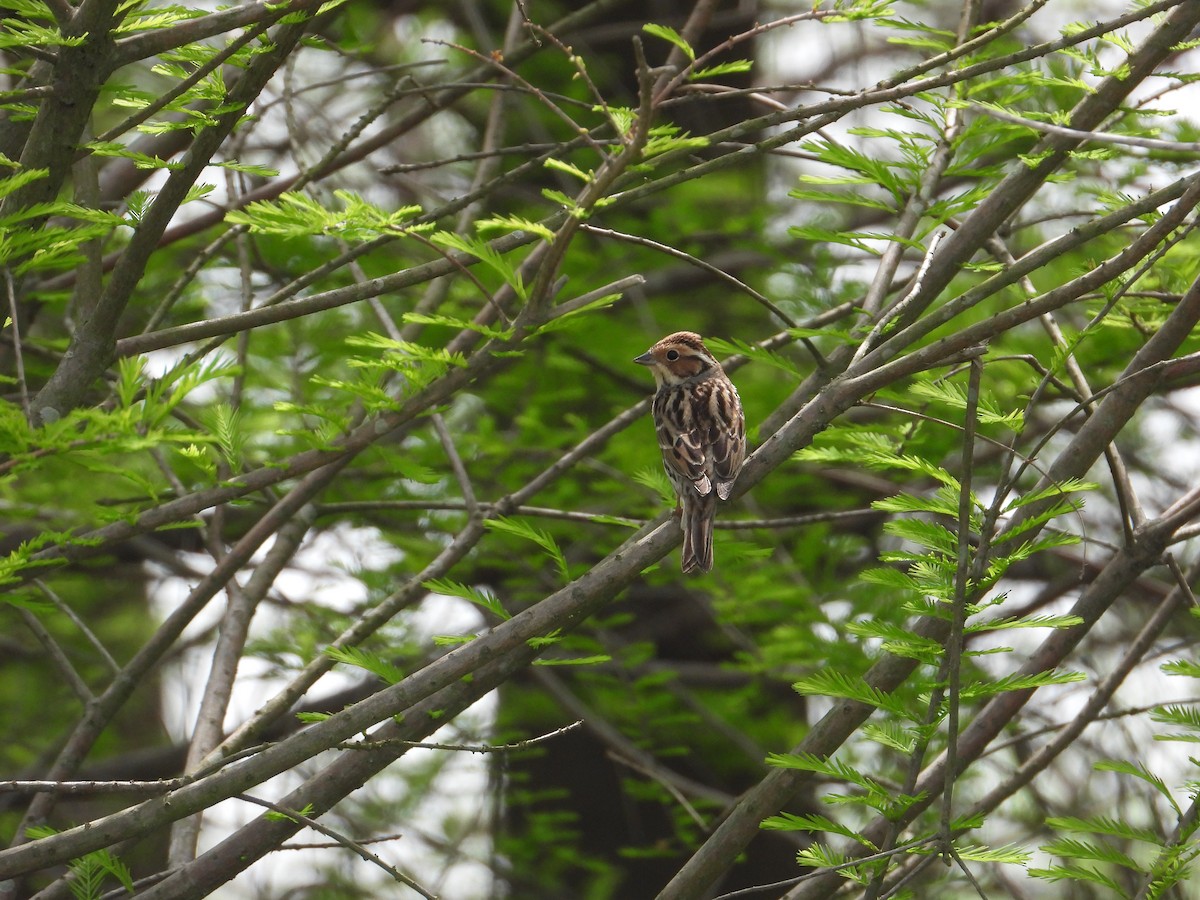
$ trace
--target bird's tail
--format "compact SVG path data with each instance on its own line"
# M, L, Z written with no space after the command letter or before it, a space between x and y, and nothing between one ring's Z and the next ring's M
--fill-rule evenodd
M713 568L713 527L717 499L715 493L710 493L706 496L689 497L683 505L681 525L683 533L683 544L681 557L682 571L686 574L696 571L707 572Z

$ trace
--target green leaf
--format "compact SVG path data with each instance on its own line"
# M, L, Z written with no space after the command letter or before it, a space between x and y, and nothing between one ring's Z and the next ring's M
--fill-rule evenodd
M750 360L782 371L795 379L798 383L803 377L794 363L774 352L744 341L733 339L726 340L713 337L706 337L705 342L709 349L721 355L743 354Z
M1008 512L1034 503L1053 498L1058 499L1070 494L1094 491L1098 489L1098 484L1080 479L1069 479L1062 482L1054 484L1040 490L1021 495L1011 501L1005 506L1004 511Z
M962 697L971 699L982 696L989 696L999 693L1010 691L1032 690L1047 686L1074 683L1086 680L1086 676L1079 672L1043 672L1030 675L1013 674L991 682L978 682L965 686L962 691Z
M916 746L917 734L915 730L901 727L898 723L881 723L867 722L860 728L860 732L864 738L899 752L906 755L911 753Z
M651 23L643 24L643 32L662 38L677 47L687 56L690 61L694 62L696 58L694 50L682 36L671 27Z
M803 150L829 166L846 170L850 174L830 177L824 176L802 175L800 181L807 183L832 184L860 184L876 186L888 192L894 202L902 202L905 195L915 186L916 173L902 173L900 164L881 156L877 156L836 141L824 139L807 141L801 145Z
M146 358L139 356L121 358L117 362L118 377L114 385L121 408L128 409L133 405L142 387L142 374Z
M543 196L561 206L565 209L573 213L578 209L575 200L558 190L545 188L541 192Z
M1190 660L1181 660L1172 661L1164 664L1160 667L1165 674L1183 676L1195 678L1200 678L1200 663Z
M860 581L900 591L919 592L920 586L911 575L897 568L885 567L877 567L864 570L859 575ZM857 623L852 623L851 627L862 627Z
M243 163L238 163L233 161L216 162L217 167L265 178L272 178L276 177L280 174L278 170L264 165Z
M958 480L943 468L924 458L911 454L905 454L894 449L890 437L871 432L855 433L840 431L821 442L801 449L792 457L798 460L824 464L843 463L883 470L900 470L925 475L952 489L956 493L949 497L953 514L957 516L957 500ZM942 497L936 507L939 512L946 507L946 497ZM929 502L922 497L921 503Z
M838 852L822 844L815 843L797 852L796 856L797 864L803 867L822 868L836 868L840 874L862 885L868 883L878 865L866 864L861 866L847 865L853 861L846 855Z
M564 161L553 158L547 158L543 164L546 168L568 174L576 178L586 184L591 182L594 176L592 172L585 172L572 164Z
M274 810L269 810L264 814L264 818L271 821L282 822L299 822L292 815ZM310 803L303 808L295 811L298 814L306 817L310 817L314 811L314 806Z
M873 789L877 786L876 782L850 766L834 759L822 757L809 753L782 754L772 753L768 755L768 764L781 767L806 771L825 776L834 780L856 784L861 787Z
M837 834L856 842L873 852L879 849L858 831L817 814L798 815L785 812L768 818L759 823L761 828L769 830L802 831L813 833L823 832Z
M350 191L338 190L333 194L341 203L341 209L327 209L313 197L300 192L286 192L276 200L253 201L241 209L226 213L227 221L245 226L253 232L291 237L322 235L336 235L351 241L366 241L382 235L400 235L413 231L406 223L422 211L418 205L407 206L388 212ZM415 230L425 230L433 226L424 225Z
M1133 776L1143 781L1154 788L1157 792L1169 802L1177 814L1182 814L1180 809L1172 794L1162 779L1143 765L1117 760L1097 762L1093 767L1098 771L1109 771Z
M694 137L674 125L659 125L650 129L648 139L642 151L642 160L648 160L671 151L695 151L708 147L710 143L709 139L705 137Z
M457 597L468 601L486 610L501 620L506 620L512 617L504 608L500 601L493 593L456 582L446 578L433 579L423 582L423 586L430 591L440 594Z
M893 212L894 204L881 198L857 191L847 190L832 192L828 190L796 188L788 192L788 196L793 199L810 201L825 204L835 204L879 211L889 214ZM860 244L847 242L853 247ZM816 226L807 226L812 229Z
M1045 822L1048 828L1070 832L1107 835L1124 839L1144 842L1156 846L1161 845L1162 839L1153 829L1133 826L1127 823L1105 816L1097 816L1084 818L1067 816L1065 817L1048 817Z
M40 26L33 22L6 16L4 22L4 30L0 32L0 49L9 47L28 48L32 46L43 47L73 47L82 45L86 39L82 36L65 37L57 27L51 28Z
M928 513L936 515L957 516L958 509L957 503L947 502L945 498L937 496L933 497L925 497L908 494L899 494L882 500L873 501L871 505L873 509L887 512L902 513Z
M554 240L554 231L542 224L529 219L517 216L494 216L489 218L479 220L474 224L479 234L487 234L493 232L511 233L521 231L536 235L547 241Z
M918 380L907 387L907 394L945 404L956 410L965 413L969 405L966 386L943 378L936 380ZM978 421L984 425L998 424L1019 432L1023 426L1022 414L1018 411L1003 412L993 397L981 391L978 401Z
M844 230L837 230L814 225L793 226L788 229L789 235L798 240L821 244L835 244L848 246L872 256L880 256L883 251L879 244L898 243L906 247L923 252L925 248L915 240L906 239L894 234L885 232L859 232ZM889 205L885 210L891 214L893 209Z
M918 635L907 630L898 624L879 619L869 619L847 623L845 627L848 632L867 639L879 640L884 650L895 655L919 660L932 665L940 664L943 647L939 642ZM871 581L864 573L864 580ZM878 572L896 570L872 570Z
M242 427L240 411L233 409L227 402L218 402L212 406L206 417L206 423L212 431L217 446L232 470L237 470L243 467L247 437Z
M543 549L554 561L560 573L564 579L570 579L567 564L561 550L551 535L547 532L525 521L504 517L485 520L484 526L491 530L510 535L530 541Z
M437 315L413 312L407 312L402 315L402 320L410 323L449 327L458 330L467 330L476 332L494 340L507 341L511 339L515 333L512 328L504 329L493 328L464 318L441 314Z
M1191 734L1154 735L1159 740L1178 740L1194 742L1200 742L1200 710L1195 707L1186 705L1171 705L1159 708L1151 712L1151 719L1156 722L1180 727L1188 730Z
M0 180L0 199L48 176L50 170L42 168L30 168L21 170Z
M1083 619L1073 615L1037 615L1033 616L1003 618L967 625L965 631L969 633L980 633L1012 629L1037 628L1052 628L1056 629L1072 627L1083 623Z
M961 845L955 842L955 849L959 857L968 861L1009 864L1014 865L1023 865L1033 856L1030 852L1015 845L1007 845L999 847L990 847L978 844Z
M920 519L894 519L884 523L883 530L892 535L946 555L953 555L957 554L959 539L954 532L939 523Z
M452 367L464 367L468 364L464 355L441 348L427 347L421 344L397 340L374 333L348 337L345 342L347 347L366 350L369 354L351 356L346 364L355 368L396 372L404 378L410 394L422 389L444 374ZM383 391L372 385L362 385L365 394L376 393L381 404L390 405L393 401L391 394Z
M603 514L594 514L589 517L589 521L598 524L613 525L635 529L639 528L644 524L641 520Z
M1120 884L1111 877L1089 867L1068 865L1060 865L1042 868L1030 868L1026 870L1031 876L1054 883L1061 881L1080 881L1093 883L1109 889L1114 897L1125 895Z
M1135 872L1143 871L1142 866L1129 855L1106 843L1100 842L1092 842L1061 838L1042 845L1041 850L1052 855L1075 860L1089 860L1123 867Z
M1068 498L1051 504L1034 514L1026 518L1002 533L1006 543L1025 533L1038 528L1060 517L1074 514L1084 507L1082 498ZM1040 537L1034 545L1023 546L1012 556L1023 558L1029 557L1031 549L1045 541L1061 539L1062 534Z
M70 862L69 866L72 876L70 886L73 896L78 900L92 900L101 897L105 876L115 877L131 895L134 890L131 872L125 864L109 850L102 848Z
M467 644L475 640L476 635L434 635L433 642L435 646L457 646Z
M717 77L728 74L734 74L752 71L753 64L750 60L740 59L721 63L692 72L688 79L694 81Z
M637 110L627 107L610 105L606 106L597 105L592 107L593 112L605 114L613 123L618 133L624 135L630 132L637 118Z
M546 635L531 637L526 643L531 647L536 649L557 644L562 641L561 629L557 629Z
M910 708L908 704L896 695L880 691L868 685L861 677L827 669L807 676L793 684L793 689L802 695L836 697L853 700L880 709L885 710L901 718L917 722L921 715L919 711Z
M553 318L533 329L532 334L542 334L570 328L582 322L577 317L608 308L621 298L622 294L609 294L598 298L583 305L560 312L555 308Z
M631 477L634 482L647 488L656 493L664 504L674 505L676 501L674 490L663 468L660 465L641 469L633 473Z
M438 232L430 236L430 241L440 247L459 251L475 257L487 267L498 274L517 294L522 300L527 299L527 290L514 264L484 240L450 232Z
M337 647L329 646L324 649L325 655L337 662L360 668L372 673L388 684L396 684L405 677L405 672L376 654L357 646Z
M610 662L612 657L606 654L596 654L591 656L571 658L541 658L533 660L533 665L538 666L580 666L593 665Z

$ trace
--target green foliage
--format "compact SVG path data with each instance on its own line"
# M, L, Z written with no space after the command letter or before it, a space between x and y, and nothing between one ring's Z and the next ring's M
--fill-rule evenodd
M475 604L501 620L511 619L511 614L506 611L498 598L491 592L455 582L448 579L433 579L425 582L424 586L433 592L461 598Z
M78 900L98 900L102 895L104 882L109 877L116 878L130 895L134 893L133 879L128 867L109 851L99 850L73 861L70 868L73 879L71 884L72 896Z
M742 354L754 362L777 369L793 377L798 381L803 377L793 362L774 352L757 346L749 342L735 339L725 340L718 338L709 338L705 345L718 354L729 355L736 353Z
M1176 834L1165 835L1160 831L1109 814L1051 817L1045 823L1058 833L1073 837L1060 837L1043 845L1041 851L1065 861L1060 864L1030 869L1030 874L1053 883L1065 881L1098 884L1122 893L1121 884L1131 874L1148 887L1144 896L1157 898L1170 896L1177 886L1189 883L1193 875L1193 865L1200 856L1200 841L1196 837L1197 823L1184 813L1173 791L1162 777L1149 769L1145 763L1126 760L1106 760L1094 764L1096 772L1109 772L1145 785L1179 817L1180 825ZM1168 704L1153 711L1151 718L1155 723L1175 726L1183 731L1154 735L1157 740L1194 742L1200 738L1200 718L1193 707ZM1196 780L1190 780L1186 786L1189 804L1195 806L1198 790ZM1173 670L1173 674L1200 677L1195 671ZM1166 664L1164 670L1172 669L1172 664Z
M367 240L382 235L398 235L430 230L431 226L411 226L406 223L422 211L419 206L407 206L388 212L350 192L341 190L333 192L340 208L328 209L308 194L293 192L283 193L277 201L254 201L242 209L227 213L227 220L234 224L244 225L254 232L293 238L314 235L338 235L353 241Z
M683 37L676 31L668 26L648 23L642 26L642 31L663 39L669 42L681 50L686 55L688 59L694 62L696 58L695 52Z
M317 10L126 3L71 36L62 9L37 0L4 0L0 102L1 463L4 770L37 772L51 758L108 764L191 733L193 722L163 713L182 673L254 614L243 660L194 685L219 699L222 673L236 671L230 717L287 709L241 734L307 742L350 714L336 698L347 670L411 688L421 707L383 711L379 720L408 739L522 745L469 763L444 751L412 753L374 778L360 753L353 785L314 746L303 770L352 835L422 834L422 851L400 865L421 874L492 862L494 891L524 897L624 898L657 891L705 842L733 798L785 772L796 803L761 822L812 842L763 852L887 892L911 874L910 896L951 896L960 871L916 864L950 847L990 896L1021 877L1020 891L1159 897L1184 892L1198 852L1191 820L1200 714L1160 685L1200 675L1188 646L1195 620L1171 620L1158 641L1134 640L1167 590L1164 553L1194 570L1188 525L1196 425L1185 412L1199 334L1187 318L1199 263L1185 183L1144 204L1146 191L1193 175L1197 124L1163 105L1195 85L1187 33L1136 43L1192 13L1187 3L1156 19L1132 3L1126 30L1046 20L1038 9L1011 30L947 17L945 5L837 0L691 30L572 7L567 25L536 5L413 6L326 3ZM678 574L676 502L650 422L623 414L651 393L651 377L630 361L663 333L694 329L731 365L756 453L732 502L718 504L715 572L686 580ZM70 863L76 896L96 896L129 874L108 847ZM315 854L320 896L378 896L355 862ZM1047 139L1037 125L1079 125L1180 146ZM819 76L791 42L827 44L832 72L880 69L866 85ZM58 820L90 820L133 802L115 793L77 806L58 796ZM153 842L133 840L123 860L171 880ZM1163 704L1151 711L1108 703L1114 677ZM284 755L248 751L211 776L216 803L223 779ZM954 721L959 768L949 809L939 794ZM731 858L730 892L759 878ZM244 847L267 847L256 819ZM1130 67L1134 47L1160 65ZM21 818L0 812L7 839Z
M81 36L68 37L62 34L57 27L48 27L26 20L6 17L5 31L0 34L0 48L33 46L47 48L51 47L80 46L85 39ZM25 15L53 20L44 4L20 4L24 9ZM10 9L13 5L12 0L6 0L4 7Z
M796 830L815 832L826 832L839 835L862 844L868 850L874 852L877 848L858 833L824 816L818 815L797 815L785 813L778 816L769 817L762 822L762 827L766 829L785 830L791 831Z
M394 684L402 680L405 672L378 654L365 650L360 647L329 647L324 650L326 656L338 662L353 666L369 672L389 684Z
M866 586L883 589L906 612L949 618L951 604L964 604L966 616L965 634L969 637L1019 629L1054 629L1078 626L1082 620L1070 615L984 616L985 611L1005 597L969 602L962 596L959 579L961 541L970 541L969 560L978 553L976 533L990 522L987 506L976 496L971 497L968 535L959 531L960 480L945 467L934 463L925 448L937 437L922 420L922 427L889 432L849 426L827 429L818 442L795 455L806 464L866 467L912 479L921 488L874 503L875 508L893 515L881 529L898 543L879 557L890 566L865 570L860 577ZM882 718L864 730L861 737L902 758L940 737L936 725L945 719L946 701L940 692L931 727L924 707L933 701L933 689L945 690L937 673L944 672L945 648L942 642L915 633L906 622L873 612L845 624L847 632L874 643L883 652L917 661L925 672L925 691L910 693L922 682L910 680L909 691L890 693L870 688L861 676L839 669L826 669L805 677L793 686L803 695L840 698L873 707ZM834 762L814 757L771 756L773 764L799 767L858 788L850 793L831 791L822 798L843 808L863 805L897 817L914 799L883 790L871 772L878 772L877 754L866 754L873 766L869 771L846 760ZM958 384L922 378L911 391L895 395L898 403L920 400L943 407L934 421L946 428L967 414L976 414L979 427L994 426L1021 431L1023 422L985 394L973 402ZM952 702L971 706L1008 691L1031 691L1084 680L1082 672L997 673L994 662L971 670ZM1013 497L1004 505L1007 512L1043 505L1034 522L1011 530L1013 538L1078 510L1070 495L1095 487L1078 479ZM1077 541L1073 535L1057 533L1002 554L993 553L984 568L988 585L1000 580L1011 566L1051 547ZM1027 854L1006 848L962 849L982 861L1024 864ZM820 818L795 820L790 826L856 838L857 831L843 823L826 824ZM807 865L837 865L847 860L818 845L800 859ZM1013 653L1012 647L991 647L963 652L962 663ZM972 597L982 598L982 586L966 583ZM867 880L876 867L863 867L857 876ZM777 818L771 827L786 827Z
M512 288L520 299L524 300L528 299L527 289L514 261L497 252L489 243L481 239L448 232L437 232L430 237L432 243L446 249L456 250L473 256L502 278L505 284Z
M97 900L106 894L105 883L109 878L116 879L131 896L135 892L132 875L127 865L109 850L98 850L71 861L69 865L71 876L70 888L72 897L78 900ZM43 826L35 826L26 830L27 838L34 839L55 834L55 829Z
M553 231L544 225L526 218L508 215L481 219L476 222L476 228L482 236L494 232L509 233L523 231L536 235L546 241L552 240L554 235Z
M902 812L905 807L915 801L914 797L896 794L881 782L847 763L818 757L810 754L770 754L767 760L770 765L810 772L840 783L852 785L858 789L857 794L829 794L824 798L826 803L841 804L864 804L879 811L892 815Z
M718 77L723 75L749 73L753 68L753 63L749 60L740 59L725 62L695 70L688 77L695 81Z
M27 205L0 217L0 264L9 268L14 276L51 272L79 264L83 259L81 246L110 234L125 222L119 216L68 202L55 201ZM49 173L43 169L23 169L0 180L0 199L46 178ZM79 224L57 224L32 231L31 226L50 217Z
M269 810L264 814L264 818L270 821L281 822L296 822L300 821L296 817L283 812L273 810ZM313 809L311 805L307 805L302 809L297 811L300 815L311 816Z
M569 579L568 566L565 557L552 536L546 531L521 520L502 517L487 520L486 527L493 531L517 537L534 543L553 561L562 578Z
M461 354L438 348L430 348L412 342L397 340L373 333L366 334L349 338L346 342L347 347L368 352L349 356L345 364L373 377L371 381L352 381L319 377L313 381L351 393L370 403L370 408L381 411L395 404L392 396L373 379L385 371L399 375L406 393L417 393L444 375L452 368L464 368L467 361Z
M798 693L808 695L838 697L852 700L885 710L902 719L917 720L920 711L911 709L905 704L903 698L870 688L860 678L833 671L824 671L810 676L795 683L793 687Z

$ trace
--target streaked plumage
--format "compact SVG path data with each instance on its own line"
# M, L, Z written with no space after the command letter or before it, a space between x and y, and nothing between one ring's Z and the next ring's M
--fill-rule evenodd
M727 500L745 456L745 423L738 391L696 333L677 332L662 339L634 361L650 368L658 387L653 402L653 416L663 461L679 501L684 539L681 561L684 573L711 570L713 563L713 522L718 500Z

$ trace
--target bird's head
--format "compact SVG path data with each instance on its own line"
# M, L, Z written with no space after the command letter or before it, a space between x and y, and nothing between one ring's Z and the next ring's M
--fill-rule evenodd
M692 332L678 332L664 337L633 361L646 366L651 370L659 387L701 380L709 375L720 371L720 366L705 346L700 336Z

